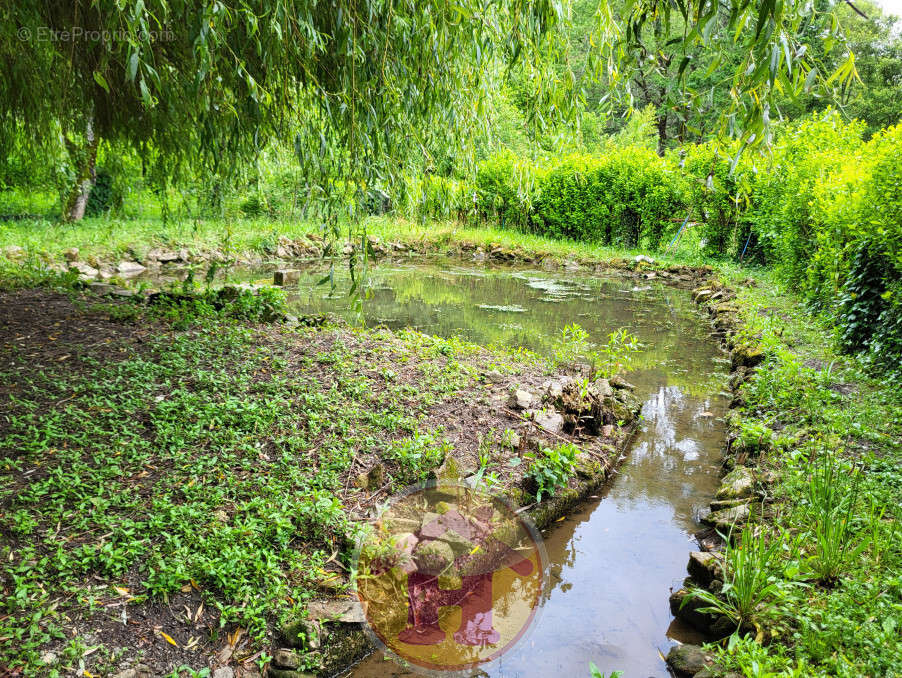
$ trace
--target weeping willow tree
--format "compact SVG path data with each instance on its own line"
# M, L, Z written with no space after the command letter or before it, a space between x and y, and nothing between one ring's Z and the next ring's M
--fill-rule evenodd
M187 166L204 166L224 176L274 140L292 144L308 185L327 207L354 208L362 191L377 183L386 185L409 158L446 143L466 146L474 126L484 121L484 107L500 70L516 62L527 71L535 120L568 115L576 98L545 65L553 61L566 8L554 0L226 0L33 0L0 6L0 142L25 138L39 154L42 145L61 140L73 167L63 205L64 219L80 219L93 179L98 145L103 141L137 148L159 177L174 178ZM712 21L736 28L731 43L746 55L731 84L733 105L723 118L748 141L759 139L768 122L770 93L850 80L855 71L850 59L834 74L821 73L806 60L804 46L794 37L801 26L811 26L840 35L830 5L790 0L632 0L618 21L603 2L598 8L595 69L615 91L645 52L642 26L680 15L685 29L676 39L688 60L693 49L724 49L711 35Z

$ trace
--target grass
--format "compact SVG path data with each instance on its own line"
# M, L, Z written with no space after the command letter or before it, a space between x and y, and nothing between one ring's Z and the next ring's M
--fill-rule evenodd
M723 554L724 581L722 589L716 594L704 589L694 589L691 594L709 605L700 611L727 616L736 626L737 630L754 630L780 590L781 581L773 574L784 543L778 538L772 539L749 524L744 527L741 534L727 540Z
M735 639L720 651L719 664L744 675L865 676L897 676L902 662L902 645L898 642L902 619L902 537L897 528L902 495L902 397L893 379L869 372L858 358L837 353L830 318L806 314L798 300L763 272L756 271L757 286L738 287L743 336L761 341L767 359L740 390L742 404L732 421L737 437L732 448L774 479L765 523L772 535L761 537L773 544L784 542L769 571L780 595L768 596L765 606L745 606L747 612L767 618L765 643ZM724 275L735 284L748 273L735 268Z
M218 249L232 255L251 253L270 256L276 249L280 235L295 239L309 233L321 233L321 224L314 222L260 219L220 219L164 220L158 218L138 219L119 219L111 217L94 217L69 225L50 219L28 219L0 221L0 249L9 246L23 247L31 255L41 258L59 258L64 250L79 247L81 258L86 260L115 261L125 258L141 259L151 247L184 248L198 250ZM370 217L364 223L367 233L386 241L394 241L438 251L466 243L488 250L493 246L519 250L534 256L545 256L563 260L606 261L616 257L631 257L640 252L566 240L555 240L541 236L487 226L463 226L457 222L419 223L396 217ZM687 242L667 255L655 257L669 263L703 263L698 251ZM343 224L342 231L347 232L349 227Z

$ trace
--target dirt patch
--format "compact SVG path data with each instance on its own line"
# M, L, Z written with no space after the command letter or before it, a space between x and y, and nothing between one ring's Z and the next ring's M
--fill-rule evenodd
M243 354L224 361L217 355L190 356L201 362L176 374L180 391L218 396L207 383L211 375L228 380L217 388L251 395L270 389L274 398L292 403L306 384L313 393L348 394L349 426L358 427L392 409L417 414L419 430L434 433L447 447L441 469L469 477L488 458L497 473L495 489L527 506L535 502L525 474L529 464L509 465L508 460L568 442L577 444L586 456L582 461L597 485L615 462L631 428L616 425L599 404L595 426L581 418L595 416L590 406L575 415L572 429L550 430L539 423L561 403L560 384L581 376L550 374L547 364L416 334L401 336L382 330L362 332L343 327L289 329L283 325L250 325L247 361L258 361L242 372ZM256 676L259 660L270 641L250 638L235 623L223 624L216 604L225 602L212 585L189 581L164 596L148 597L146 557L120 577L102 576L92 568L60 588L53 578L34 583L32 591L47 593L29 610L52 615L58 636L41 641L39 652L47 657L44 668L11 662L4 675L40 674L77 667L80 660L91 674L111 675L128 667L160 676L181 666L208 667L231 666L239 675ZM108 460L93 456L93 448L110 454L106 439L93 442L87 426L92 416L114 416L106 406L83 401L68 382L91 381L93 372L140 356L148 366L165 362L168 344L204 339L201 330L176 331L162 323L149 322L135 300L104 300L88 292L64 294L43 289L0 294L0 369L11 376L0 388L0 435L8 434L12 419L29 412L55 413L76 404L80 413L66 423L72 434L62 445L87 448L76 460L103 469ZM58 548L70 556L89 550L93 554L121 536L94 528L90 514L85 529L72 529L61 520L40 520L25 530L9 521L11 511L28 513L30 504L16 504L20 492L61 472L53 451L28 441L30 450L3 449L17 464L2 471L2 528L12 561L24 551L52 561ZM376 443L356 451L349 463L335 470L338 480L331 491L353 520L366 520L374 504L389 497L409 471L398 458L380 454L406 439L407 433L378 429ZM131 466L124 456L111 493L137 499L123 519L146 522L152 501L164 489L186 482L182 469L159 451ZM234 485L247 488L271 472L271 463L285 452L266 429L241 445L246 455L231 471ZM327 414L323 433L315 435L303 404L290 404L291 426L305 430L310 448L297 458L311 477L336 460L323 457L335 437ZM134 389L133 409L114 432L136 433L153 443L153 418L173 394ZM338 551L322 565L315 584L321 592L340 590L346 574ZM549 519L577 501L588 483L575 474L539 519ZM203 529L234 519L228 502L198 525ZM304 595L311 595L309 574L285 571L284 576ZM324 548L323 543L298 539L292 548L300 553ZM182 511L194 497L187 483L173 509ZM12 596L17 585L8 571L1 577L5 596ZM214 475L194 474L214 492L221 481ZM114 395L133 386L125 382L98 386ZM200 447L181 463L205 462L206 447ZM627 390L610 389L609 397L622 404ZM106 487L85 490L97 492L98 508L107 498ZM74 660L71 642L91 650ZM529 392L530 404L517 403L517 390ZM280 391L282 379L291 381L293 390ZM149 535L152 554L160 534ZM54 570L49 577L68 577ZM17 431L20 441L30 434Z

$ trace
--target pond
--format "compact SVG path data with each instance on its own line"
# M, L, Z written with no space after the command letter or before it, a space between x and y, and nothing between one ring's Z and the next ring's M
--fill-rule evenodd
M321 270L306 271L290 302L297 312L336 312L371 326L410 327L441 336L458 335L478 343L520 346L548 354L565 324L576 322L589 332L594 341L604 341L608 332L624 326L641 340L643 349L628 377L644 403L642 423L620 471L596 499L545 532L552 581L531 632L515 648L481 670L478 675L511 677L588 676L590 660L606 673L621 669L626 677L668 676L663 658L674 641L698 641L689 630L680 627L669 614L668 597L685 576L689 551L697 549L691 534L700 529L696 513L708 503L719 485L720 453L725 434L722 420L728 400L723 391L729 363L686 291L624 278L603 278L583 271L552 272L521 267L480 266L443 261L427 263L378 265L369 272L367 294L356 304L347 299L347 280L338 280L337 295L330 294L330 286L315 284L324 277ZM357 678L410 675L376 653L342 675Z

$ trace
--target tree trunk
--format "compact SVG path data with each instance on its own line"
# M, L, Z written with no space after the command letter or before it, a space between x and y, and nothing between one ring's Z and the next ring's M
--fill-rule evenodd
M73 154L79 159L79 170L76 179L63 207L63 219L68 222L81 220L84 216L89 197L96 180L96 162L99 139L94 134L92 122L88 121L86 129L86 145L82 153ZM70 154L75 145L70 143Z
M658 155L663 157L666 151L667 133L667 128L668 116L666 110L658 115L657 121L658 139L658 144L657 151Z

